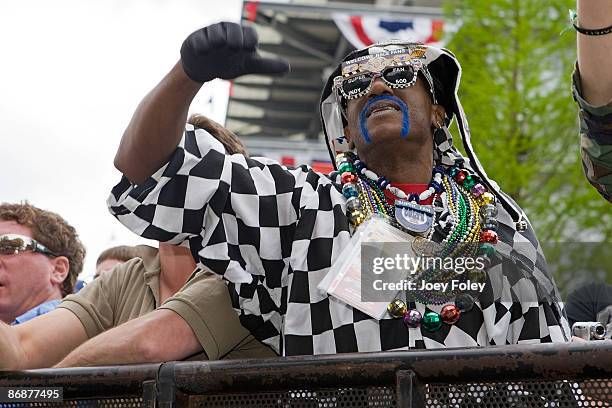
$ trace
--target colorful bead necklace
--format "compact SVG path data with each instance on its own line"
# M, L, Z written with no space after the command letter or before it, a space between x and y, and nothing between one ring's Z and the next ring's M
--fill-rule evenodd
M372 214L380 214L391 220L396 219L395 225L401 227L407 225L416 227L411 232L425 232L417 229L427 226L426 240L431 242L436 230L433 219L435 211L418 203L433 197L434 205L448 209L448 231L441 240L438 257L472 256L477 255L485 260L485 268L489 266L495 251L493 245L498 242L495 196L486 189L477 176L455 166L446 169L440 166L434 167L431 180L426 190L418 194L407 194L390 183L386 177L375 175L353 152L338 154L336 161L341 174L342 192L347 199L347 216L351 224L356 228ZM449 292L412 290L405 295L410 304L418 303L443 305L454 298L454 302L443 306L440 313L429 311L423 315L400 299L393 300L387 307L388 313L395 318L402 318L407 327L416 328L420 326L429 331L436 331L445 323L450 325L458 321L462 313L468 312L474 306L474 298L471 294L455 290ZM459 275L451 270L437 270L432 267L417 271L412 281L425 281L448 282L454 278L462 282L468 281L482 283L486 282L486 272L482 269L473 269ZM398 208L405 209L419 221L425 220L421 225L402 219L398 213ZM387 201L383 189L397 197L395 208ZM432 220L427 219L431 214Z

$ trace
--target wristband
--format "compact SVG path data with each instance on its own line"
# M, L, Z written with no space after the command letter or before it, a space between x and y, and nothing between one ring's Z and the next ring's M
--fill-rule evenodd
M582 34L592 36L597 36L604 35L612 33L612 25L604 28L594 29L588 29L580 27L576 24L577 20L577 15L574 10L570 10L570 20L572 25L576 31Z

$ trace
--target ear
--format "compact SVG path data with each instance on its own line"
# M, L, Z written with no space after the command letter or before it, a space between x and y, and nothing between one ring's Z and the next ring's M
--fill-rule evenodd
M52 259L53 266L53 270L50 278L52 283L56 284L61 287L61 285L67 277L69 272L69 260L64 256L60 256Z
M432 125L434 128L438 128L440 124L444 124L445 118L446 118L445 109L442 105L438 105L434 104L433 106L432 104L431 117Z

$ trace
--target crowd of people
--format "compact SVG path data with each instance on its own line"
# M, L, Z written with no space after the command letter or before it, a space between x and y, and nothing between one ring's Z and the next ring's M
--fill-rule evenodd
M141 102L124 134L114 164L124 175L107 200L111 213L134 234L161 242L158 248L145 246L112 248L99 255L95 279L74 294L78 275L82 272L85 249L75 230L59 215L27 203L0 204L0 368L15 369L123 364L191 359L254 358L373 351L443 348L572 341L568 318L612 321L610 290L589 290L572 298L566 314L535 233L524 211L487 174L472 148L467 117L457 96L462 68L452 52L423 44L389 41L349 53L331 74L321 95L320 112L329 152L337 170L326 176L306 166L291 168L261 157L250 157L237 136L203 116L187 117L189 106L203 84L216 78L231 79L248 74L280 75L290 70L286 61L261 57L254 29L231 23L217 23L194 32L183 42L180 61ZM607 200L612 201L612 27L612 10L599 0L578 1L578 58L572 89L580 110L583 161L587 178ZM371 239L407 242L415 249L434 242L445 257L479 256L486 264L458 275L434 268L419 269L413 279L427 283L448 283L452 279L483 282L486 290L400 290L380 308L350 295L350 281L342 274L354 267L354 249ZM454 138L449 127L456 120L460 134ZM462 140L465 156L453 144L454 139Z

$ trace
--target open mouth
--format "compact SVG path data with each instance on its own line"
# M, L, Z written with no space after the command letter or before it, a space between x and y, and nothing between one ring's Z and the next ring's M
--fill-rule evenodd
M389 111L401 111L401 110L398 104L392 101L386 100L373 103L366 111L366 118L369 118L372 114Z

